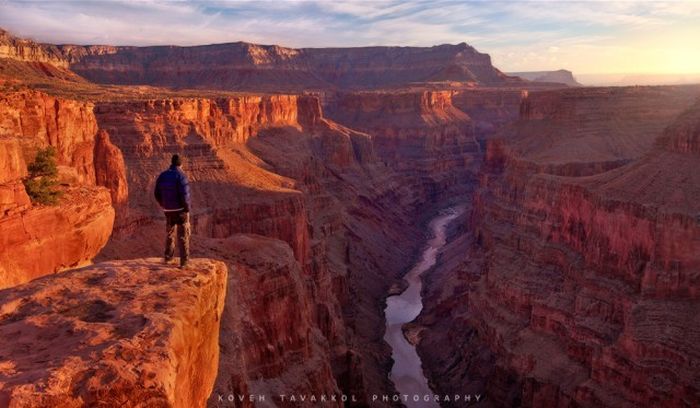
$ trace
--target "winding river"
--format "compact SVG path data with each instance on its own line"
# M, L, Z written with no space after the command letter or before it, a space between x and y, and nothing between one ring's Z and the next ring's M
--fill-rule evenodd
M415 319L422 309L421 287L422 288L421 274L432 267L435 263L439 250L446 244L446 229L449 223L459 216L465 209L462 207L446 209L430 222L429 226L432 236L424 250L420 259L404 278L410 284L405 291L398 295L388 297L385 312L387 329L384 338L391 347L394 364L389 377L394 384L399 394L408 396L407 400L402 400L407 407L440 407L435 401L425 402L422 396L433 394L423 373L421 361L414 346L410 344L404 336L402 330L403 325ZM420 396L420 401L413 401L413 396Z

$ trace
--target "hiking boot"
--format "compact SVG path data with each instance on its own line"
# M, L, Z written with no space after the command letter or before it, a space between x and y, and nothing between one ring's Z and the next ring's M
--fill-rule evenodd
M166 264L166 265L171 263L173 259L172 257L164 257L163 259L163 263Z
M188 265L188 261L186 260L182 261L181 260L180 267L182 269L186 269Z

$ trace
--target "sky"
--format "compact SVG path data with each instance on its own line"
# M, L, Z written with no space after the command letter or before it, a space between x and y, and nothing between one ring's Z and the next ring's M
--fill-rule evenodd
M379 45L422 46L465 42L490 55L495 66L506 72L539 70L568 69L577 74L635 73L640 74L700 74L700 1L445 1L303 1L291 0L261 1L166 1L159 0L77 1L30 1L0 0L0 26L18 36L51 43L131 45L193 45L240 41L296 47L360 46Z

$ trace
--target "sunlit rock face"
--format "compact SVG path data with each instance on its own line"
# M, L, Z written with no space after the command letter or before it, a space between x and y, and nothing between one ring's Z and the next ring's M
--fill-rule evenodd
M97 135L97 124L90 103L51 96L40 92L26 90L3 94L0 98L0 162L3 169L0 179L0 243L0 287L14 286L40 276L88 262L100 251L111 234L115 215L111 202L122 203L128 194L121 155L110 142L106 134ZM37 151L47 147L55 148L59 174L60 190L64 193L56 206L32 205L21 180L28 176L28 164L32 162ZM110 191L100 186L108 186Z
M108 262L44 277L16 287L0 291L0 331L5 339L14 338L4 344L0 356L0 402L3 406L22 407L76 407L88 405L104 405L111 406L136 403L152 406L185 407L204 406L212 390L216 376L219 352L218 335L226 292L227 267L221 262L195 258L185 270L153 258Z

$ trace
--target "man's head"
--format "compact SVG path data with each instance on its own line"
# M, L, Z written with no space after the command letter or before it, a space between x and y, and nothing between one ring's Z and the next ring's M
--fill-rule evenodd
M180 157L178 154L174 154L172 157L171 161L171 165L176 166L181 166L182 164L182 162Z

